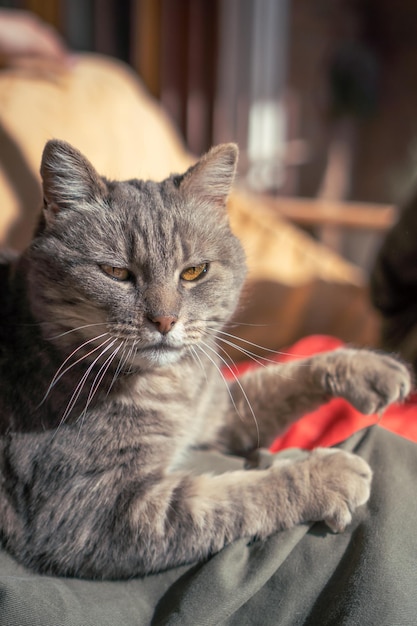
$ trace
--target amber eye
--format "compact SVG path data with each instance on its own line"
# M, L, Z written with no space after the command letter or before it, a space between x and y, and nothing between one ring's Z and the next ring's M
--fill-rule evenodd
M200 278L207 273L209 267L209 263L203 263L198 265L187 268L182 272L180 276L184 280L188 281L192 281L196 280Z
M103 264L99 266L102 270L102 271L112 278L119 281L125 281L129 279L130 275L129 269L110 266L110 265Z

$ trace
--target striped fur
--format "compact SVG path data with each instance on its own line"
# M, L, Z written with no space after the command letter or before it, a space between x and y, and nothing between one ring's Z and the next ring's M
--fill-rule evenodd
M237 150L231 143L213 149L185 173L157 183L134 180L118 182L102 179L85 157L66 143L55 140L46 144L41 167L45 199L43 214L31 246L16 263L3 264L1 273L2 307L0 330L0 525L4 544L22 563L41 572L92 578L126 578L204 559L239 537L262 537L301 522L323 520L336 532L345 529L356 507L368 501L372 471L361 458L341 451L318 450L296 463L278 462L267 469L197 476L180 469L191 447L209 447L247 456L260 446L267 446L289 423L333 396L343 396L364 412L380 411L410 391L408 370L394 358L367 351L344 349L295 362L261 368L229 384L223 380L220 366L225 362L224 347L233 337L227 324L238 303L246 271L242 247L230 231L225 206L236 168ZM200 268L196 280L186 280L188 268Z

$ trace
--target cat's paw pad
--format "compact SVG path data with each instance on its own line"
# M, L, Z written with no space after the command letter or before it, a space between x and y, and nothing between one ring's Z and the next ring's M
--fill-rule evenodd
M395 402L401 402L409 395L412 385L411 373L405 364L391 356L366 350L350 351L347 371L344 375L345 380L341 380L331 376L327 380L327 384L334 395L339 395L345 398L358 410L364 414L380 414L390 405Z
M366 503L369 499L372 476L372 472L368 464L361 457L341 450L331 449L318 449L313 452L308 460L310 477L312 487L311 512L311 521L324 521L333 532L343 532L352 520L352 515L356 508Z

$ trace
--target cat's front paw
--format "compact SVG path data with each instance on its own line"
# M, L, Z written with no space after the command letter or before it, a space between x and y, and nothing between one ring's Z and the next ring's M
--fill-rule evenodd
M325 385L331 395L345 398L358 410L364 414L381 413L392 403L404 400L411 391L412 381L410 371L402 362L391 356L367 350L347 350L335 351L335 360L326 375Z
M304 463L308 464L311 489L311 496L309 500L309 507L306 513L306 521L324 521L333 532L342 532L352 520L352 515L356 508L366 503L369 499L372 476L372 472L368 464L361 457L342 450L317 448Z

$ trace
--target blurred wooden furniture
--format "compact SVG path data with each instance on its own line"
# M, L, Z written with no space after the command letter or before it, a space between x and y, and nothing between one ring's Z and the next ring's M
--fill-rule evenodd
M392 227L398 216L398 209L391 205L354 202L346 202L329 201L321 199L277 197L263 196L265 204L275 210L284 217L297 224L318 227L331 225L343 229L353 229L385 232Z

